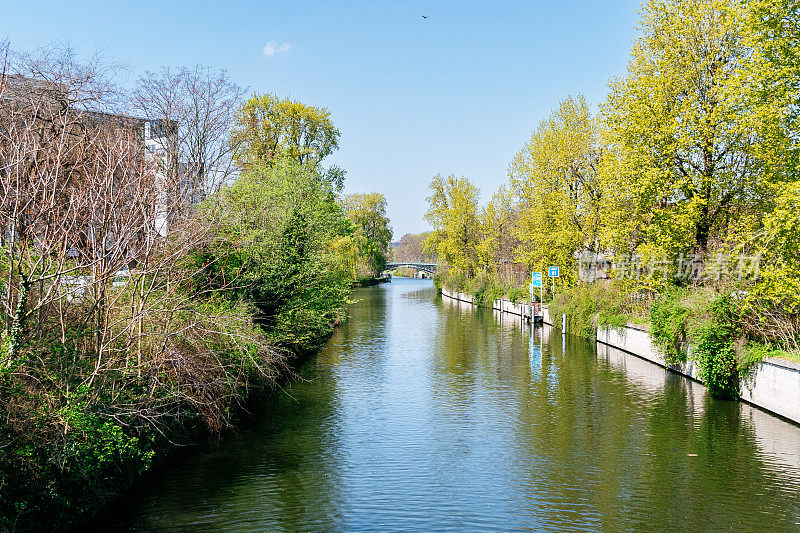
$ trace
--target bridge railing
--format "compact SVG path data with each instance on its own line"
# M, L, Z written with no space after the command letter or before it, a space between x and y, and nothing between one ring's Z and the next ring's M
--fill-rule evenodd
M413 268L417 270L433 273L437 272L436 271L436 263L406 262L393 262L391 263L387 263L385 269L390 270L401 267L406 267Z

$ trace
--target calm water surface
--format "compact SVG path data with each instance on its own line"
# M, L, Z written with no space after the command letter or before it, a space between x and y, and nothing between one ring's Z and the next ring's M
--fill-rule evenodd
M634 357L544 329L534 329L488 311L474 309L437 296L429 281L396 279L391 284L356 291L350 320L335 333L321 353L301 369L301 377L263 406L256 423L220 441L185 450L97 523L103 529L139 531L419 531L556 530L560 531L677 530L798 530L800 519L800 428L742 404L710 400L702 387Z

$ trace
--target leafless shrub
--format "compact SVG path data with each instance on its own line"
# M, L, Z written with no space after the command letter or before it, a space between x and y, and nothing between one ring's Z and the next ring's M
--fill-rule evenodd
M158 72L148 72L140 79L132 99L135 112L150 120L160 128L166 128L172 135L172 141L164 146L168 162L168 174L172 182L183 187L180 193L199 198L214 192L223 184L229 181L235 172L232 157L234 150L230 135L235 115L243 100L244 90L229 80L225 71L215 72L209 68L196 66L194 68L164 69Z
M34 387L40 385L47 366L66 364L49 360L43 348L53 341L75 357L54 384L66 391L71 385L100 383L114 393L108 414L127 423L146 423L159 427L180 417L180 410L188 406L200 414L209 428L218 429L226 424L230 406L251 382L270 382L282 359L253 324L248 309L222 310L206 303L214 297L194 282L210 265L193 263L190 256L211 238L209 223L191 217L191 203L231 177L229 122L243 92L223 75L198 68L145 76L133 99L144 119L103 112L121 98L100 62L78 63L69 49L13 58L0 46L0 255L0 306L4 319L0 371ZM148 392L133 399L126 389L132 379ZM238 284L235 278L213 288L219 292Z
M778 305L773 302L761 297L755 297L748 307L748 315L742 324L748 336L770 344L774 344L789 351L800 352L800 316L790 311L786 306Z

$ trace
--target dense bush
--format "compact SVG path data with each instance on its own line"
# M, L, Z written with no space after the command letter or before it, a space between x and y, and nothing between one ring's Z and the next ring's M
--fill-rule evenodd
M567 319L567 331L574 334L590 337L595 336L597 327L607 326L614 327L623 327L629 322L641 322L650 301L650 295L636 292L627 292L631 289L627 286L605 283L594 283L577 285L558 294L549 307L550 315L557 322L557 318L566 313Z
M725 398L735 398L739 390L740 375L751 365L767 352L763 350L749 350L740 326L742 318L742 305L728 293L716 294L707 290L698 291L693 289L672 292L653 304L651 311L651 336L669 364L689 360L697 362L700 377L714 396Z
M433 283L437 293L441 293L443 286L444 280L442 274L438 273L434 275L433 279Z
M141 342L139 356L129 349L107 354L99 371L94 356L76 351L74 342L80 344L87 334L76 330L69 344L44 331L21 346L24 362L0 378L0 443L0 530L14 523L18 530L41 529L43 521L54 527L95 508L147 469L155 458L173 442L186 442L202 432L218 431L228 425L249 391L270 387L285 364L283 355L272 348L266 336L253 322L250 307L200 299L147 322L144 334L153 336L153 342ZM168 337L157 335L166 328Z
M465 291L473 296L475 305L486 307L490 307L495 300L504 294L503 289L494 283L488 275L481 273L467 284Z
M196 281L211 290L223 286L231 279L239 280L235 287L223 294L231 301L244 300L256 306L256 321L264 327L273 344L296 351L312 347L329 332L333 322L343 311L352 278L343 257L333 252L338 240L347 238L353 228L336 200L331 184L310 167L285 160L276 165L253 166L240 176L236 183L200 207L199 216L213 222L215 237L210 245L199 251L194 260L196 264L209 264L206 275ZM226 257L226 261L217 261L217 257Z
M505 292L509 300L516 304L529 298L529 293L527 289L521 287L513 286L509 286ZM538 300L538 294L534 299Z
M336 241L351 230L330 186L313 168L288 163L246 171L237 182L197 208L195 222L209 229L189 247L163 247L164 261L153 255L147 261L165 265L141 275L134 273L123 287L107 288L108 298L102 317L102 351L97 352L97 324L81 322L84 307L98 307L89 297L74 299L65 314L54 313L59 307L45 308L37 317L40 327L21 337L11 366L8 357L0 357L0 528L34 529L59 524L95 508L150 466L155 457L175 442L188 442L201 434L225 429L253 391L270 390L281 376L286 375L291 356L318 348L344 310L351 280L341 257L334 252ZM149 291L147 299L140 296L144 287ZM6 337L1 347L8 353Z
M681 305L677 297L664 297L652 303L650 315L651 336L655 343L661 350L667 363L674 363L686 361L686 347L687 333L686 329L689 313L689 309Z
M739 390L739 363L734 345L738 335L737 309L730 295L721 295L707 304L704 310L704 319L696 322L689 331L694 348L690 356L698 364L700 376L713 396L725 398L737 398Z

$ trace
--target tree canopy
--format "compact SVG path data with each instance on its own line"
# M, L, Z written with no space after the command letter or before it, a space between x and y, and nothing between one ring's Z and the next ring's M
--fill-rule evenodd
M600 248L600 202L602 195L598 177L600 154L597 131L598 126L584 97L566 98L553 113L542 122L513 160L509 172L512 189L519 201L518 236L527 245L519 250L519 259L541 271L549 265L561 265L566 276L571 276L575 262L574 253L580 251L598 252Z
M388 249L392 236L392 231L389 225L389 220L386 214L387 202L385 197L377 192L368 194L351 194L344 197L341 201L344 211L354 228L352 236L353 242L358 253L357 257L364 261L370 274L377 275L383 270L386 264ZM354 269L358 271L357 260Z
M338 148L339 130L335 128L327 109L308 105L301 102L267 93L262 95L254 95L242 106L237 115L232 135L232 141L236 147L236 160L242 167L259 160L271 165L282 158L290 158L301 164L317 165L327 156Z
M635 42L626 77L612 81L610 95L602 108L607 142L612 149L604 159L605 196L603 206L609 215L608 238L617 251L635 251L645 256L708 251L711 244L725 240L727 231L741 208L768 199L770 176L754 173L754 138L742 127L745 110L738 97L740 86L739 73L749 54L740 32L743 14L736 1L712 0L689 2L681 0L652 0L643 7L640 35Z
M433 228L426 245L436 252L437 257L456 272L469 277L475 276L478 266L479 227L477 218L479 197L479 190L467 178L450 175L446 177L436 175L429 186L431 194L427 199L429 206L425 218Z

